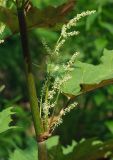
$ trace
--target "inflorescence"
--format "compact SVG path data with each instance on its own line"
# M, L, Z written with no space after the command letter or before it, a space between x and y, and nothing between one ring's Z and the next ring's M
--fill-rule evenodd
M57 116L55 115L56 111L59 107L57 106L59 105L58 102L59 96L62 92L61 89L62 85L66 82L71 79L70 73L73 69L73 66L76 60L76 58L79 54L79 52L75 52L67 63L62 65L62 67L64 72L63 77L57 76L55 77L54 82L50 82L50 84L49 84L47 79L46 79L42 89L42 91L40 103L40 112L41 117L43 120L44 124L46 124L46 127L45 127L49 133L52 133L58 125L59 126L63 121L63 116L65 116L67 114L77 106L77 103L75 102L70 104L65 108L66 107L62 107ZM52 56L57 58L58 60L61 47L63 46L67 39L71 37L76 36L81 32L77 31L70 31L72 27L76 27L77 26L77 22L83 17L93 14L97 11L94 10L92 11L88 11L80 13L82 14L77 14L77 16L72 19L66 24L63 25L60 36L53 50L50 49L45 40L42 42L48 54L52 57ZM59 65L53 65L53 61L50 63L52 63L50 68L52 68L48 71L49 75L50 77L52 73L55 72L59 71L60 69ZM68 98L70 99L69 96Z

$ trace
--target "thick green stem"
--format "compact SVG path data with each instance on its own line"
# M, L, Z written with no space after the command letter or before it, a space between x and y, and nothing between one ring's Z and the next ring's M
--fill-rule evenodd
M25 65L26 74L27 84L29 95L30 104L31 108L32 115L34 123L35 130L37 138L43 133L43 129L41 123L40 115L39 112L38 101L36 91L35 85L34 78L32 71L32 66L31 59L29 51L28 42L26 26L25 20L24 13L22 9L18 9L18 15L20 31L22 46L24 59Z
M39 108L38 103L38 99L37 97L35 84L34 77L32 71L32 66L30 54L29 47L28 43L27 30L25 19L24 10L22 8L18 8L18 6L17 7L18 16L20 32L22 46L23 54L25 65L26 76L27 82L28 91L30 103L31 111L33 119L34 126L36 134L36 136L38 144L38 148L39 158L38 160L47 160L47 152L46 147L43 143L45 142L42 142L44 138L43 136L44 132L42 123L41 121ZM40 155L42 154L43 156ZM18 2L18 0L16 1ZM18 3L16 4L18 5Z
M47 154L47 150L45 141L41 142L38 144L38 159L41 160L47 160L48 159Z

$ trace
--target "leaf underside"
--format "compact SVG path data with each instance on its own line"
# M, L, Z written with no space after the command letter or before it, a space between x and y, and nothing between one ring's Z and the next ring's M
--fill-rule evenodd
M27 28L29 29L39 27L37 28L44 27L52 27L59 23L64 23L66 20L66 14L68 14L70 10L74 7L75 2L76 1L72 0L70 1L69 1L65 4L62 5L55 8L56 7L49 6L42 10L41 10L37 8L32 6L32 4L31 3L31 7L26 14L26 18ZM19 31L18 19L16 10L10 9L0 6L0 21L4 23L8 27L9 27L13 34L14 33L18 33Z

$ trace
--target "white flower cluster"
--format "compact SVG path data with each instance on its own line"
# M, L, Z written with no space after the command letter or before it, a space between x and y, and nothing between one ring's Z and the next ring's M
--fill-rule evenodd
M67 33L67 28L68 30L67 25L63 25L61 33L61 36L64 38L75 36L79 34L79 31L75 31Z
M76 26L78 21L83 17L93 14L97 11L94 10L90 11L82 12L81 14L77 14L77 16L72 19L66 24L64 24L62 28L60 37L55 47L55 49L52 53L52 55L59 55L60 48L63 46L67 39L67 38L78 35L80 32L78 31L69 31L71 32L67 31L71 29L71 28Z
M55 52L54 50L53 54L58 55L59 53L60 48L63 46L66 40L64 39L63 39L58 43L57 44L55 48Z
M63 110L62 115L66 115L68 113L78 105L78 104L79 103L75 102L71 104L67 107L67 108Z
M49 91L49 99L52 99L54 95L55 95L58 90L60 90L62 84L63 84L72 78L69 74L67 74L62 78L57 77L54 82L52 88L53 89Z
M42 39L42 43L48 54L51 55L52 52L45 39Z
M48 100L54 99L53 98L56 93L55 90L50 90L48 93Z
M77 106L77 103L75 102L71 104L67 107L61 110L58 116L56 118L55 113L58 102L59 96L61 92L61 86L65 84L64 83L71 79L70 73L73 69L73 66L75 62L76 58L79 53L80 52L75 52L71 58L67 63L68 64L63 65L64 76L62 77L57 76L52 84L52 82L49 83L49 86L45 81L45 84L42 90L42 95L44 95L44 99L41 99L41 103L40 108L42 107L41 111L43 112L43 113L39 115L43 115L43 117L46 121L48 118L48 130L52 132L53 132L55 128L63 122L63 121L62 117L69 113L69 112ZM47 41L43 41L43 44L46 49L48 54L54 57L53 58L54 60L55 56L54 58L55 54L57 57L55 58L58 58L59 52L61 48L64 44L67 39L67 38L78 35L80 33L77 31L70 31L71 27L75 27L76 26L78 21L83 17L90 15L96 12L95 10L91 11L88 11L80 13L82 14L77 14L77 16L69 21L67 24L63 25L61 32L61 34L55 46L53 51L49 48L46 42ZM52 70L57 71L61 68L57 65L56 66L52 64L53 62L49 65L48 70L50 71L48 72L50 75L53 74Z
M0 23L0 37L2 35L5 29L5 25L2 23ZM4 40L2 39L0 39L0 44L4 43Z
M2 23L0 23L0 34L3 34L5 27L6 26Z
M44 113L43 117L45 118L50 116L50 109L54 108L56 104L55 103L45 102L42 104L43 110L43 115Z
M48 91L48 100L51 101L53 99L57 92L59 88L59 78L57 78L54 82L52 86L51 90Z
M63 120L60 116L57 121L52 127L52 131L50 132L53 132L59 125L63 123Z
M46 102L45 101L42 105L43 109L44 117L46 117L46 115L49 115L49 109L50 107L48 103Z
M0 39L0 44L4 43L4 40L2 39Z
M76 53L72 55L71 59L66 63L68 64L63 66L65 71L72 71L74 69L72 68L74 63L75 63L76 58L79 54L79 52L76 52Z
M59 70L59 66L57 64L53 69L54 73L55 72Z
M59 83L59 87L66 82L72 78L69 74L66 74L62 80L61 78L61 81Z
M71 104L65 109L62 109L59 115L59 117L56 122L53 126L52 129L52 133L56 128L57 127L62 123L63 123L63 116L65 116L67 114L76 107L78 103L75 102Z
M62 78L57 77L54 82L51 89L49 91L49 88L46 94L46 90L45 92L46 88L46 82L42 89L42 91L41 95L47 94L47 98L46 96L45 102L42 102L42 98L40 101L42 104L39 106L42 107L41 111L43 111L43 115L44 119L45 119L50 116L50 110L55 108L57 103L57 98L55 97L58 97L60 93L61 93L60 88L63 83L67 81L71 78L68 74L67 76L65 76ZM40 115L42 115L41 112Z
M71 29L71 27L75 27L76 26L78 21L83 17L93 14L97 11L93 10L91 11L82 12L81 14L77 14L77 16L72 19L65 25L63 25L61 33L62 37L67 38L69 36L74 36L79 34L79 32L77 31L73 31L68 33L67 30Z

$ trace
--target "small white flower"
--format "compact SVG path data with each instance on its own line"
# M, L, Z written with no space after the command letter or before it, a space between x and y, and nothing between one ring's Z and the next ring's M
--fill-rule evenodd
M75 52L77 53L73 54L71 58L67 64L67 65L64 66L64 70L67 71L72 71L74 69L72 67L75 62L76 58L79 54L79 52Z
M54 124L52 128L52 132L61 124L63 123L63 120L60 116L59 118L55 124Z
M51 104L50 107L50 108L54 108L56 104L55 102Z
M75 31L67 33L67 36L70 37L78 35L80 32L78 31Z
M58 90L59 88L60 78L58 77L57 76L54 82L53 87L54 90Z
M0 40L0 44L4 43L4 40Z
M67 38L67 32L66 34L67 26L64 24L62 28L61 35L62 36L65 38Z
M71 79L72 77L68 74L64 76L64 77L60 82L60 86L64 83Z
M6 26L4 25L6 24L0 23L0 34L3 34L4 31Z
M48 54L51 55L52 53L52 51L48 45L45 39L42 39L42 43Z
M50 110L50 105L46 102L45 101L42 105L43 109L44 117L48 117L49 113L50 115L49 108Z
M66 108L67 109L62 109L59 115L59 117L55 124L52 126L52 133L56 128L57 127L62 123L63 123L63 118L61 118L70 112L70 111L76 107L78 103L75 102L73 103Z
M59 70L59 66L55 66L53 69L53 71L58 71Z
M55 90L50 90L48 93L48 100L54 99L53 98L56 93Z
M61 47L62 47L66 40L64 39L63 39L56 45L55 50L53 53L54 54L59 55L59 51Z
M77 22L78 21L83 17L93 14L97 11L95 10L91 10L93 11L86 11L85 13L85 11L79 14L77 14L77 16L69 21L66 27L68 28L66 29L69 29L74 26L76 26Z
M62 115L66 115L68 113L78 105L78 104L79 103L75 102L70 105L65 109L64 108L64 113L63 111Z

